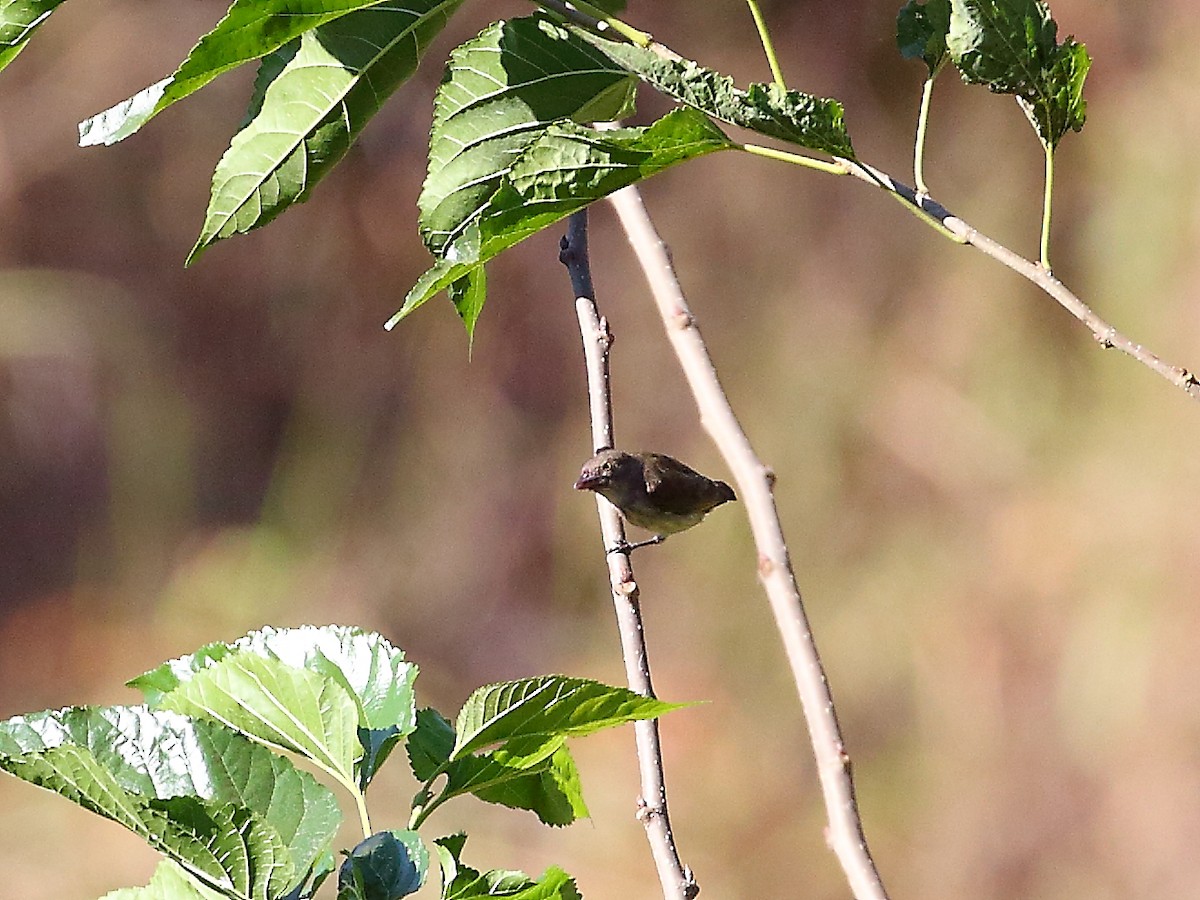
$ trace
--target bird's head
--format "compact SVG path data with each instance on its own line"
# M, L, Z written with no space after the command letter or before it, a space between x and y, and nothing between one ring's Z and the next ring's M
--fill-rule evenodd
M642 461L634 455L621 451L610 449L601 452L587 461L574 485L576 490L590 490L599 493L618 503L621 497L632 487L639 486L645 491Z

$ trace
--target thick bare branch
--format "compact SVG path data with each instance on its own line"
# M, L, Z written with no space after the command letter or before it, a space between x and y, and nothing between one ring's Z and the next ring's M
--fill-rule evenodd
M769 599L795 681L810 735L829 820L827 839L837 857L858 900L886 900L886 893L866 844L855 797L849 757L845 751L829 686L806 618L773 497L774 475L757 457L731 407L674 272L668 253L648 216L636 187L621 189L610 198L646 276L670 340L695 399L704 425L728 464L747 510L758 554L758 572Z

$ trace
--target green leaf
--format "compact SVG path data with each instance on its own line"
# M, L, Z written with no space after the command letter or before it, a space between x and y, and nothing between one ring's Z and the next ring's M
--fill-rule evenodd
M469 346L473 344L474 330L486 299L486 269L482 266L474 266L460 278L450 284L447 289L448 295L455 308L467 329Z
M33 33L63 0L0 0L0 70L4 69L26 46Z
M897 15L897 45L902 56L907 59L922 59L927 66L930 78L934 77L941 69L947 58L946 37L949 27L951 5L949 0L908 0Z
M683 706L645 697L628 690L589 680L562 676L543 676L481 687L470 696L458 715L455 746L451 759L457 759L491 744L506 745L516 739L582 736L606 728L637 720L653 718Z
M149 883L145 887L123 888L106 894L101 900L221 900L225 895L212 889L197 881L173 860L165 859L157 867Z
M453 764L449 773L451 786L461 791L468 791L484 801L516 809L531 810L546 825L563 826L588 816L589 812L583 798L581 780L573 758L566 746L560 746L548 759L532 770L511 766L506 759L505 750L499 750L467 757Z
M395 900L416 892L423 884L428 870L429 860L428 851L415 831L397 830L376 833L359 843L348 855L339 872L338 900Z
M427 782L434 778L449 760L454 746L455 734L452 726L439 712L431 708L424 708L417 713L417 726L406 743L406 750L414 776L421 782Z
M94 812L122 824L212 888L237 899L280 896L300 885L335 833L341 818L331 792L281 757L214 723L190 720L177 714L136 707L78 707L16 717L0 723L0 767L23 779L53 791Z
M443 883L442 900L465 900L476 897L503 897L515 900L581 900L573 879L560 869L551 866L536 882L522 872L509 870L492 870L483 874L461 863L461 855L466 836L461 833L434 840L442 873Z
M514 161L455 241L411 289L400 311L386 324L389 328L438 293L481 268L489 260L525 238L621 188L643 180L679 162L735 146L712 122L695 110L680 109L666 115L652 126L601 131L564 121L549 126ZM474 326L474 318L464 319L469 329ZM477 301L469 309L478 317Z
M985 84L992 92L1014 94L1043 143L1052 150L1069 130L1081 130L1086 118L1086 104L1082 97L1082 89L1090 63L1086 49L1069 37L1061 44L1057 44L1057 23L1052 19L1047 4L1041 0L953 0L947 44L951 56L966 82Z
M359 10L309 32L267 56L260 67L248 117L214 172L211 196L202 231L187 260L190 265L213 242L263 226L293 204L306 201L317 183L338 163L385 100L413 74L425 49L464 0L413 0L402 5L381 5Z
M80 145L112 144L134 133L165 108L193 93L224 72L273 52L305 32L359 9L375 5L382 0L234 0L227 13L212 31L201 38L175 73L111 108L79 124Z
M213 643L190 655L168 662L128 683L141 691L150 705L161 705L167 696L227 656L244 651L318 674L344 688L357 707L358 739L365 751L360 766L360 782L364 787L397 743L417 727L414 684L419 668L405 660L403 652L378 635L355 628L307 626L293 629L264 628L231 643Z
M612 62L625 68L660 91L716 119L833 156L853 160L855 156L843 119L844 111L840 102L782 88L775 84L753 83L744 91L736 87L733 79L701 66L692 60L665 58L653 50L602 38L580 29L573 30L603 52Z
M485 208L512 165L550 122L566 119L582 122L618 118L630 110L635 80L583 40L542 17L536 16L495 23L452 52L445 77L436 94L427 174L418 203L422 237L432 252L439 256Z
M1092 61L1085 47L1069 37L1057 50L1052 67L1048 74L1044 90L1031 100L1023 96L1017 96L1018 102L1044 144L1054 148L1068 131L1080 131L1086 120L1086 102L1082 96L1083 86Z
M357 711L352 697L341 685L327 677L245 651L237 651L198 673L164 698L162 707L189 715L210 718L268 746L301 754L346 785L355 783L353 764L363 751L357 737Z

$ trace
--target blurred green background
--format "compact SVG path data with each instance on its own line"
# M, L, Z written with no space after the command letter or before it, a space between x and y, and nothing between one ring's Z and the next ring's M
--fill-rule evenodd
M428 261L414 227L433 92L447 51L495 16L525 13L523 2L470 3L315 198L263 230L216 247L191 271L181 266L202 220L211 171L242 116L254 67L223 77L116 148L76 148L75 124L167 74L223 12L222 3L114 3L64 6L0 78L0 716L67 704L135 702L122 682L164 659L263 624L350 622L382 631L422 667L421 700L451 713L480 682L555 671L619 682L622 677L592 499L569 486L590 450L580 342L554 228L498 260L472 355L449 304L435 301L388 335L381 327ZM1200 829L1200 406L1123 356L1105 352L1048 297L976 252L951 245L864 184L722 153L665 173L645 188L736 409L762 458L778 472L777 499L853 757L868 838L894 897L985 899L1195 897ZM755 571L755 553L739 506L724 507L697 529L636 557L658 690L664 698L709 700L662 722L677 843L708 897L847 897L848 891L822 836L824 816L800 713ZM1062 36L1073 32L1093 53L1087 128L1060 147L1053 252L1056 273L1121 329L1173 362L1200 367L1197 169L1200 23L1191 3L1054 0ZM898 58L892 35L897 2L762 2L792 86L842 99L859 156L907 180L923 66ZM430 825L472 830L467 859L475 866L567 867L590 900L659 895L634 803L638 790L629 729L576 744L594 819L561 831L541 828L531 816L460 799ZM1041 148L1012 100L965 87L948 71L936 88L926 170L934 197L1012 249L1036 257L1042 171ZM603 204L593 214L593 253L602 310L613 323L617 432L622 446L669 451L717 478L728 475L705 436L624 239ZM121 829L12 778L0 777L0 865L7 897L89 898L148 878L156 857ZM743 3L632 0L629 18L680 51L748 81L769 76ZM397 764L374 796L376 822L399 825L415 787Z

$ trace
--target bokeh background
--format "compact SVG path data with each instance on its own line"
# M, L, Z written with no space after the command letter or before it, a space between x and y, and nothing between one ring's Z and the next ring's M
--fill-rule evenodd
M518 1L469 4L315 197L264 230L215 247L191 270L181 266L202 220L211 171L243 113L253 69L224 76L116 148L76 148L75 123L165 75L224 11L219 1L161 4L115 0L60 9L0 80L0 716L69 704L135 702L122 682L164 659L265 624L348 622L381 630L422 666L421 701L451 713L480 682L555 671L618 682L622 678L592 500L569 487L590 446L580 343L554 228L498 260L472 355L449 304L434 301L389 335L380 328L428 261L414 227L432 97L446 52L493 17L527 12ZM1193 898L1200 871L1200 406L1123 356L1104 351L1050 299L978 253L949 244L866 185L724 153L666 173L644 187L737 411L763 459L774 467L789 545L840 708L870 842L895 898ZM734 505L636 561L660 695L710 701L662 723L678 844L708 897L847 897L848 890L822 839L824 816L800 713L764 599L742 510ZM1170 360L1200 367L1197 147L1200 142L1200 22L1191 3L1054 0L1055 16L1093 52L1087 128L1060 148L1053 253L1056 273L1114 323ZM791 84L842 100L859 155L906 180L923 67L894 51L895 1L763 0ZM631 732L621 729L576 744L594 818L564 830L543 829L530 815L456 800L430 826L471 829L468 859L477 867L568 868L591 900L658 896L640 824ZM935 197L1026 257L1036 255L1042 151L1012 100L965 87L949 72L937 86L926 170ZM722 477L623 236L603 204L593 214L593 252L603 311L612 320L618 437L624 446L665 450ZM7 897L89 898L148 878L156 857L118 827L8 776L0 777L0 866ZM743 3L632 0L629 18L681 51L747 81L768 75ZM375 821L400 824L415 786L398 765L378 785Z

